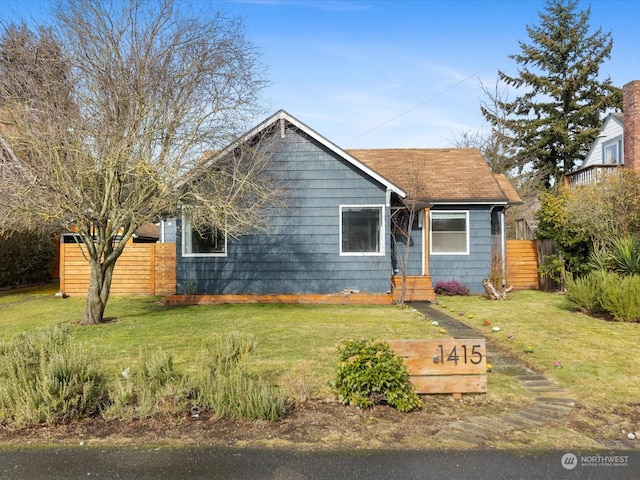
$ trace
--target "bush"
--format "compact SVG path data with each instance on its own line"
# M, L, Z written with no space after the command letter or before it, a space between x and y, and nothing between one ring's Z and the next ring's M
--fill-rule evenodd
M173 357L165 352L159 351L155 353L141 352L137 363L123 371L109 395L111 403L105 413L105 417L109 418L130 419L139 419L162 416L170 416L182 413L188 409L188 389L184 384L184 377L176 371L173 364Z
M253 336L236 333L227 335L217 335L204 347L200 360L195 366L196 374L188 376L181 374L174 369L172 355L160 351L153 355L142 352L137 363L124 371L111 395L112 402L104 416L111 418L140 419L158 416L169 416L197 411L213 411L217 418L261 419L278 420L285 412L284 400L275 396L271 387L260 379L252 379L247 372L248 359L256 344Z
M285 414L285 400L276 396L272 388L261 379L254 379L249 376L247 370L248 361L256 343L253 336L235 332L228 335L216 335L205 347L200 365L197 370L200 374L188 382L193 392L193 408L204 410L212 410L218 418L230 418L278 420Z
M609 251L612 269L622 275L640 274L640 242L636 237L630 236L619 238L614 240Z
M597 269L582 277L574 278L567 276L567 297L571 302L593 314L609 314L617 321L640 321L640 276L636 275L621 276L614 272L609 272Z
M401 358L393 353L387 343L379 340L361 340L343 340L337 347L338 352L337 373L334 387L340 402L364 408L385 402L401 411L406 412L422 407L422 400L414 393L407 369Z
M597 270L580 277L574 277L568 273L566 277L566 292L567 298L577 306L593 314L599 314L607 312L601 304L601 297L600 293L606 277L608 276L608 272L601 270Z
M3 345L0 354L0 374L3 379L0 385L0 419L4 422L28 425L43 423L57 423L95 414L101 409L105 400L106 388L106 377L96 365L96 360L80 345L70 339L70 326L59 326L35 333L19 335L14 342Z
M36 283L49 280L51 268L55 259L54 243L50 236L43 236L28 232L16 232L6 237L0 237L0 276L0 287L17 286L32 283Z
M438 295L453 296L464 296L469 295L469 288L465 285L455 280L448 281L439 281L435 284L434 288L434 292Z
M608 274L608 280L604 285L601 292L601 303L604 310L611 314L616 321L629 321L636 322L640 321L640 276L636 275L628 275L623 277L613 274Z

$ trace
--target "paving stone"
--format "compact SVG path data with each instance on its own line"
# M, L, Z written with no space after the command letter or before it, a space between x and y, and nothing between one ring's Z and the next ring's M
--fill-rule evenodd
M570 413L573 409L573 407L569 405L555 404L534 401L530 406L530 409L554 412L567 415L566 414Z
M571 407L575 406L575 400L571 398L561 397L536 397L533 401L547 404L551 404L570 405Z
M486 439L494 436L497 432L494 430L487 427L483 426L462 421L456 421L448 426L448 429L460 430L461 431L479 437Z
M465 433L457 431L447 430L442 430L435 435L436 437L441 439L454 441L467 443L469 444L478 445L484 442L484 439Z
M517 412L512 415L523 418L537 425L542 425L551 421L551 419L548 415L542 414L527 410L522 410L524 411Z
M492 417L476 416L464 421L455 421L436 435L439 437L474 444L480 444L486 439L511 430L521 430L561 420L570 413L575 405L575 400L571 398L569 393L549 378L536 372L522 361L494 344L490 337L427 303L418 303L413 306L424 315L440 323L440 326L455 338L485 338L487 353L487 361L493 365L495 371L512 376L528 391L540 394L533 402L520 411Z
M487 417L479 416L471 417L466 420L470 423L478 424L494 430L497 434L506 432L514 429L514 426L505 422L500 421L500 417L491 418Z
M556 422L562 420L566 418L567 414L563 412L554 411L531 408L524 412L519 413L525 413L530 415L534 415L542 419L546 419L547 422Z
M522 382L535 381L549 381L548 377L538 374L532 374L530 375L524 375L516 377L516 379Z
M504 414L498 417L497 416L497 420L507 425L513 426L512 430L513 429L522 430L531 427L532 422L527 419L515 416L515 413L511 413L509 414Z
M560 387L556 383L552 381L547 379L548 380L526 381L527 382L520 381L524 388L531 389L533 389L539 387L553 387L557 388Z
M518 414L521 412L516 412L514 413L504 414L500 417L501 421L515 425L520 430L524 429L529 428L533 425L539 425L537 422L525 417Z
M560 387L556 386L533 386L535 387L530 387L526 389L530 391L532 392L543 393L562 393L566 392L565 390Z

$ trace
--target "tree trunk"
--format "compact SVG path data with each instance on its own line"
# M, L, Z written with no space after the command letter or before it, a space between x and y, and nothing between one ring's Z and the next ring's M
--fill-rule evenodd
M107 265L91 261L91 276L86 301L84 319L79 323L82 325L94 325L103 323L104 319L104 314L109 296L113 270L116 262Z

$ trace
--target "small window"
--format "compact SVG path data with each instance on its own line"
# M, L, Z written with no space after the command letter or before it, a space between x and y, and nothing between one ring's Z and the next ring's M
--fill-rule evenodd
M183 256L226 256L226 234L217 228L212 228L199 232L193 228L188 218L183 218L183 236L182 240Z
M340 250L341 255L384 255L384 206L340 206L340 221L341 225L340 236L341 249Z
M617 139L606 143L603 146L603 163L606 165L617 165L621 163L620 160L621 140Z
M436 254L469 254L468 227L468 212L444 211L431 211L431 253Z

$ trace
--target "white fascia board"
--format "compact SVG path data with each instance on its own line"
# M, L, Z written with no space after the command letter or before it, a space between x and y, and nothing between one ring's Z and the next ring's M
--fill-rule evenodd
M407 196L406 192L352 156L332 142L285 111L281 109L273 115L259 124L241 137L235 142L219 152L209 162L215 162L215 160L224 156L233 150L237 144L247 141L271 125L278 121L284 120L305 133L322 145L338 155L364 173L403 198Z
M297 128L301 130L332 151L363 172L403 198L407 196L406 192L372 169L360 161L314 130L282 110L275 115L279 114Z

